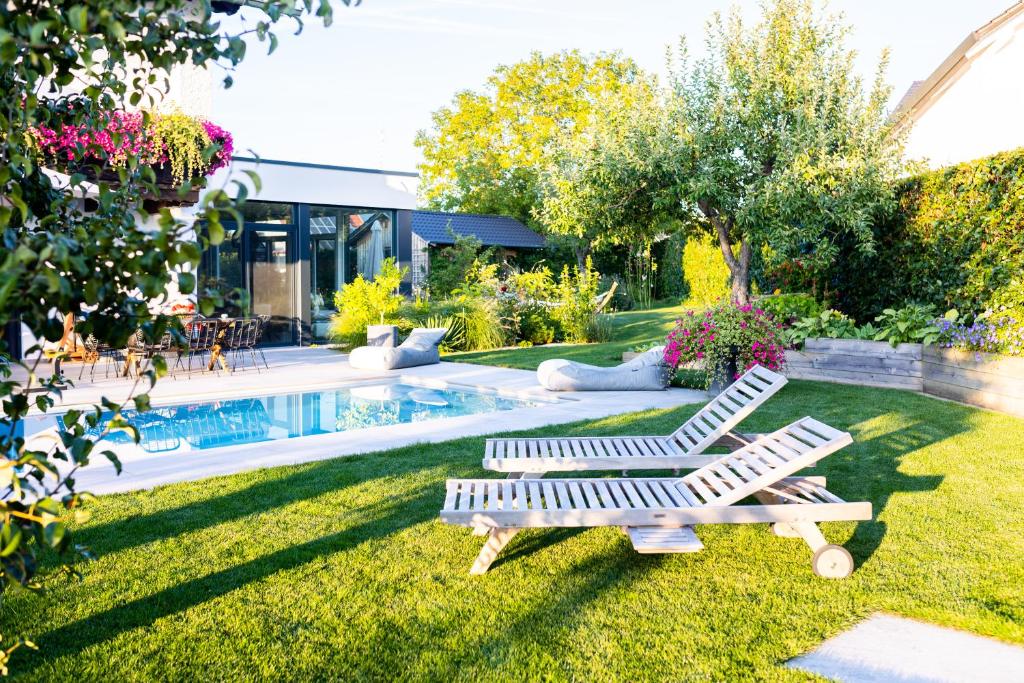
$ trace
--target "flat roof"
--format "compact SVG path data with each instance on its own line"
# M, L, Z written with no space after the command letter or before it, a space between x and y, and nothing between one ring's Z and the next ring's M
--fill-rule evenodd
M354 172L372 174L401 176L418 178L419 174L415 172L365 168L315 163L271 159L240 156L232 156L232 161L236 161L252 163L318 169Z

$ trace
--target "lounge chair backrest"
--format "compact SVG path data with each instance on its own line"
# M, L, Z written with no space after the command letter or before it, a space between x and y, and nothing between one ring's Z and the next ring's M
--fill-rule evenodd
M671 435L686 453L699 453L703 452L736 426L769 398L785 385L787 381L784 376L764 368L756 364L706 405Z
M677 481L677 489L694 505L726 506L733 504L791 475L852 442L850 434L833 428L809 417L805 417L772 434L764 435L754 442L686 475Z

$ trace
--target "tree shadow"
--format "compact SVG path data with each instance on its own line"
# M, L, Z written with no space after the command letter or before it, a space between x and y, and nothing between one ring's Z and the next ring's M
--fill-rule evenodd
M871 558L881 545L887 533L887 524L879 519L895 493L924 493L936 491L945 479L945 475L909 475L899 471L904 458L919 450L951 437L957 433L917 419L884 434L861 440L855 440L856 447L845 454L832 456L833 461L826 470L840 484L837 488L829 481L829 489L839 488L844 499L853 501L868 500L872 502L872 520L859 522L846 545L859 566Z
M355 547L369 540L379 539L436 517L436 507L427 503L440 499L439 487L431 484L402 497L392 497L359 510L366 519L340 532L284 548L240 564L174 585L141 598L118 605L47 633L35 641L40 650L27 655L19 665L19 674L30 674L42 665L61 657L77 654L89 648L113 639L123 633L150 626L158 620L200 605L273 575Z
M548 591L529 608L519 607L513 612L502 612L512 618L502 620L482 633L474 624L467 624L456 637L460 648L465 653L481 653L488 661L488 669L499 669L505 661L518 656L521 649L513 644L531 642L545 644L545 650L552 650L552 645L565 642L564 633L572 633L590 605L600 602L610 589L624 589L643 580L651 570L663 564L665 557L637 556L617 543L597 552L556 576L544 575L547 581L557 586L557 590ZM546 530L541 534L533 534L507 557L502 565L508 565L521 555L564 541L586 529L561 529L556 531ZM426 676L433 680L452 680L466 674L460 668L461 658L445 657L438 662ZM499 579L490 573L473 580L484 581ZM438 624L422 624L423 629L438 631ZM551 654L557 661L557 649ZM491 571L499 570L496 562ZM505 566L506 572L514 568Z
M381 477L410 474L429 465L416 458L393 458L386 468L374 467L366 462L368 454L320 461L309 465L300 465L298 470L278 477L272 471L266 473L267 478L252 485L226 494L193 501L173 508L83 527L77 534L77 540L99 554L104 555L144 545L148 543L210 528L255 514L265 512L352 486L362 485ZM381 460L374 458L374 462L379 465Z

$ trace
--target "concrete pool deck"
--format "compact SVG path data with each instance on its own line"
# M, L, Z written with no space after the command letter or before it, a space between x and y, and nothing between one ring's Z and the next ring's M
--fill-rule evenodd
M151 393L153 407L220 399L302 392L379 379L440 388L472 388L504 396L545 402L542 406L391 425L202 450L168 453L147 453L136 448L121 457L125 470L117 477L112 465L99 455L76 476L79 489L99 494L129 491L267 467L293 464L390 449L425 442L435 443L464 437L522 430L651 409L664 409L707 400L707 393L679 388L656 392L549 392L540 386L533 371L446 362L436 365L385 372L356 370L348 364L346 355L327 348L289 348L266 350L270 369L258 373L251 368L231 374L196 373L190 378L183 373L161 379ZM104 380L100 370L97 382L84 381L65 391L63 400L51 413L91 405L104 396L120 401L129 394L133 381L122 379ZM77 377L79 366L67 364L65 376Z

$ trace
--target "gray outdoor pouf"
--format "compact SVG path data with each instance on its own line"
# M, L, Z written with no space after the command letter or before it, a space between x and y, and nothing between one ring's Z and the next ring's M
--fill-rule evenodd
M552 391L640 391L663 390L667 387L670 379L668 369L664 362L664 347L656 347L625 363L611 368L595 366L562 359L553 359L542 362L537 371L538 382L545 388Z
M396 347L365 346L354 349L349 356L349 363L354 368L372 370L390 370L439 363L440 359L438 348L448 330L444 328L414 328L406 340Z

